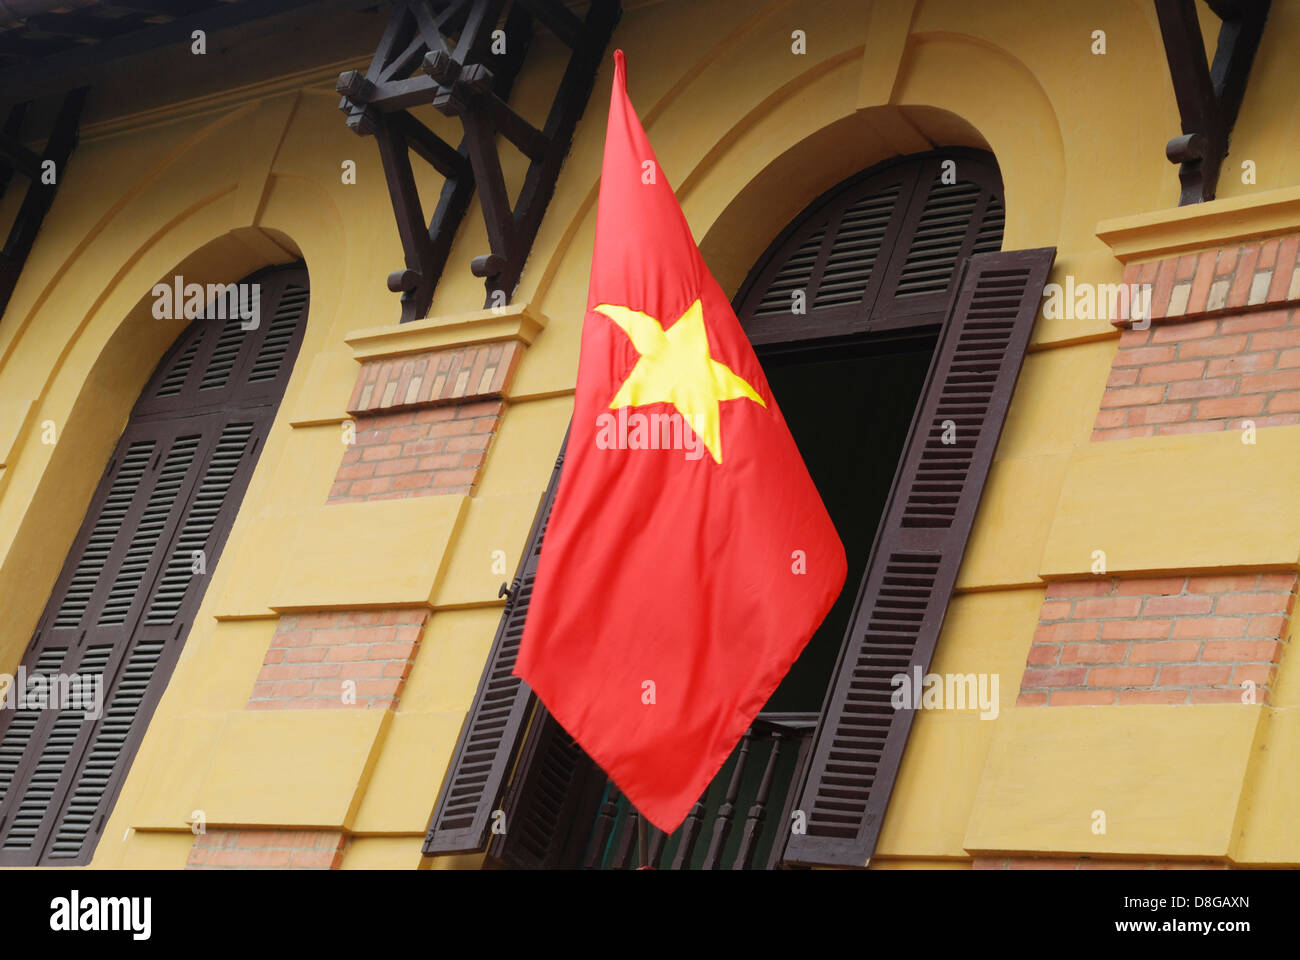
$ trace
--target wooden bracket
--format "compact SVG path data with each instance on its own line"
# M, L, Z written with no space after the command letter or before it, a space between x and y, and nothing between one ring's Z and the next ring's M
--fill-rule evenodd
M376 137L405 255L405 268L389 274L389 289L402 294L401 322L421 319L427 311L455 234L477 187L491 252L473 258L472 273L485 279L485 306L502 306L510 301L579 119L588 101L598 64L621 11L619 0L593 0L583 21L557 0L400 0L367 71L344 71L337 84L349 128L360 135ZM569 64L559 84L545 126L539 130L509 106L509 95L539 23L553 33L570 49ZM438 204L427 226L410 160L411 152L433 167L445 180ZM460 121L464 136L454 148L408 111L424 104ZM512 203L501 163L502 140L529 160L522 188Z
M1183 135L1170 140L1165 150L1169 161L1180 164L1181 206L1213 199L1232 130L1243 99L1249 72L1263 32L1271 0L1206 0L1211 9L1222 21L1212 65L1207 63L1194 0L1154 0L1182 124Z

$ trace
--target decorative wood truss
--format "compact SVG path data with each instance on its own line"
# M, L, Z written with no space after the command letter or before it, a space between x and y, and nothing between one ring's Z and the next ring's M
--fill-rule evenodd
M559 0L400 0L367 71L345 71L337 81L348 126L358 134L376 137L405 255L405 268L389 274L389 290L402 293L402 323L424 317L458 227L477 187L491 251L472 260L471 270L486 281L486 306L504 305L512 295L591 89L600 59L621 11L619 0L592 0L583 20ZM509 98L537 24L543 25L570 49L569 61L556 91L546 123L540 131L511 108ZM411 163L412 152L446 178L433 217L426 222ZM465 134L454 148L408 111L417 105L431 105L445 115L459 118ZM498 150L506 141L530 161L523 185L513 204L509 197Z
M24 146L21 140L23 124L31 101L24 101L12 106L0 131L0 198L4 195L14 174L21 174L28 182L27 190L0 251L0 316L4 312L44 218L53 202L59 184L63 181L66 164L77 143L79 123L88 88L70 91L64 98L42 152L38 154ZM53 162L52 182L45 182L45 164Z
M1194 0L1154 0L1182 124L1183 135L1170 140L1165 150L1169 161L1180 164L1181 205L1213 200L1215 195L1222 162L1228 151L1230 134L1242 102L1251 66L1261 39L1271 0L1205 0L1213 12L1222 20L1212 65L1207 62Z

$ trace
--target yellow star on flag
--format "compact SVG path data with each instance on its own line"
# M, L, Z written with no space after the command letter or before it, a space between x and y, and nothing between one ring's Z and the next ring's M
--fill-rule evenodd
M672 404L696 432L717 463L722 463L722 454L719 407L721 401L747 398L765 407L765 403L751 385L725 365L710 356L701 302L698 298L667 331L653 316L623 306L600 304L593 309L609 318L627 334L640 357L610 403L610 409L663 402Z

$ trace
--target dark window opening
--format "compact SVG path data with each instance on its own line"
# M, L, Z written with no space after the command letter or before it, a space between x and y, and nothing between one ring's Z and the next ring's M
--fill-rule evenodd
M711 831L691 845L689 858L681 854L686 831L680 829L660 843L659 864L691 869L734 865L743 856L747 867L771 866L779 828L789 821L781 809L766 809L749 843L743 825L755 805L792 794L803 756L831 682L854 603L932 357L934 338L925 336L856 351L820 351L762 358L770 386L845 547L849 567L841 595L760 715L768 722L747 739L740 778L733 786L740 750L733 752L710 785L694 817L707 829L730 802L736 824L715 845ZM600 800L612 807L612 823L595 823L581 864L604 869L636 866L636 826L628 802L606 783ZM774 734L786 737L773 763ZM770 763L770 783L763 790Z
M800 355L792 361L771 360L764 364L769 384L845 548L849 568L840 597L766 706L763 712L818 712L822 707L878 526L924 385L934 346L932 337L893 345L897 352L886 353L866 350L851 358Z

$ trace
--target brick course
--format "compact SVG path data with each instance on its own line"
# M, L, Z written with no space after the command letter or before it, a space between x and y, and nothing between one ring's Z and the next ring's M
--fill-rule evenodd
M522 355L522 345L514 340L438 349L394 357L371 358L363 362L346 408L355 421L355 442L346 449L327 498L328 503L345 503L471 492L504 409L502 399Z
M1300 309L1281 309L1194 323L1153 326L1148 330L1126 330L1122 335L1092 434L1093 441L1241 429L1249 419L1257 428L1300 423Z
M347 410L352 415L461 401L466 399L501 395L512 376L522 353L521 344L510 341L438 350L390 358L379 358L363 361Z
M495 399L357 418L356 443L345 451L327 502L342 503L444 494L466 494L471 491L502 413L502 400Z
M1300 235L1241 246L1193 253L1126 267L1124 283L1153 286L1150 329L1133 329L1127 315L1114 321L1124 329L1094 427L1093 441L1241 429L1248 420L1258 427L1300 424L1300 312L1294 308L1300 300Z
M281 616L246 707L250 709L395 709L416 654L428 613L425 609L391 609L375 611L336 611ZM345 681L353 681L355 702L344 701Z
M349 841L341 831L257 829L210 829L195 837L187 863L187 869L246 869L251 868L338 869Z
M1241 702L1246 680L1256 683L1255 702L1267 702L1269 687L1283 652L1286 627L1296 596L1296 574L1253 574L1148 578L1097 578L1049 584L1024 673L1017 705L1026 706L1169 704Z
M1153 285L1151 316L1154 323L1256 308L1260 309L1300 301L1300 236L1270 239L1250 244L1190 253L1126 267L1123 277L1124 284ZM1131 319L1122 316L1114 322L1127 327Z

